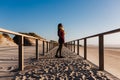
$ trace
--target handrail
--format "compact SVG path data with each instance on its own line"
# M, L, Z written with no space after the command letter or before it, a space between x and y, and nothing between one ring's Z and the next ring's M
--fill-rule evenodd
M87 37L79 38L81 39L71 40L73 41L82 40L86 38L90 38L95 37L101 35L105 35L113 33L120 32L120 28L114 30L112 30L105 32L93 35ZM70 42L72 41L67 41Z
M24 42L24 37L31 38L35 39L36 45L36 60L39 60L39 51L38 46L39 48L38 44L38 40L42 41L43 43L43 47L42 45L43 49L43 56L45 52L47 52L52 48L53 48L55 47L51 45L53 45L53 43L49 43L51 42L44 40L46 39L41 39L36 37L30 36L16 32L15 32L1 28L0 27L0 32L9 34L18 35L19 39L18 46L19 46L18 51L19 55L18 60L19 58L19 65L18 63L19 67L19 70L24 70L24 48L23 50ZM45 45L46 47L46 51L45 50ZM45 44L46 42L46 45Z
M12 31L0 28L0 32L2 32L15 35L26 37L35 39L39 39L38 38L31 36L26 35L18 33L19 32L14 32Z
M101 33L93 35L86 37L74 40L67 42L66 43L67 47L72 51L73 51L72 49L72 45L74 45L75 46L75 41L77 41L77 53L79 56L79 49L78 51L79 47L79 40L84 40L84 58L86 61L87 57L87 39L90 38L94 37L98 37L99 43L98 42L99 46L99 68L100 70L104 70L104 35L106 35L114 33L120 32L120 28L113 30ZM72 43L73 41L74 43L74 44ZM75 50L75 48L74 46L74 50ZM68 45L69 45L69 46L68 47Z

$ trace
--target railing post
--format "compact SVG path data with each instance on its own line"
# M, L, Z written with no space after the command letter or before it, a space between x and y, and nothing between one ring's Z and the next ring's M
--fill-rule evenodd
M74 42L74 53L75 51L75 40Z
M66 46L64 47L67 47L67 43L63 44Z
M50 52L50 47L51 43L49 41L49 50Z
M68 46L70 50L70 41L69 43L69 46Z
M104 70L104 37L101 33L101 35L99 35L99 70Z
M38 39L36 39L36 60L39 60L39 54L38 43Z
M87 40L88 39L84 38L84 58L86 61L87 57Z
M77 40L77 55L79 55L79 40Z
M43 56L45 52L44 46L45 46L44 42L45 44L45 41L43 41Z
M70 43L70 51L71 49L71 41Z
M19 36L19 57L18 55L19 59L19 63L18 66L19 64L19 69L20 71L24 70L24 46L23 48L24 44L24 37L23 36Z
M68 44L69 50L70 48L70 41Z
M71 52L72 50L72 40L71 42Z
M48 41L47 43L47 53L48 51Z
M68 43L66 43L66 47L68 47Z

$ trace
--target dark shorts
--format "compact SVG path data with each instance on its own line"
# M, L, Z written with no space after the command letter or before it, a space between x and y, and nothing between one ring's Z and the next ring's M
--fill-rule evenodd
M59 41L59 44L63 44L64 43L64 39L59 39L58 43Z

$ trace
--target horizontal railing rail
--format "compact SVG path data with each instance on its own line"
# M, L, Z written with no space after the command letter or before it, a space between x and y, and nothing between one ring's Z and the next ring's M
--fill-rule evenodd
M8 34L16 35L19 36L19 40L18 45L19 46L18 51L18 63L19 67L18 65L19 70L24 70L24 48L23 50L24 46L23 48L24 44L24 37L35 39L36 45L36 60L39 60L39 45L38 41L41 40L39 41L43 41L43 46L42 44L43 50L43 56L45 52L45 42L46 44L46 51L47 53L50 49L54 48L53 44L55 44L48 41L44 40L46 39L42 39L35 37L26 35L18 33L19 32L15 32L8 30L0 28L0 32Z
M26 35L16 32L15 32L8 30L0 28L0 32L11 34L21 36L30 38L37 39L38 39L38 38L31 36Z
M113 30L101 33L90 36L78 39L67 42L66 41L66 46L72 51L74 51L75 53L75 43L77 40L77 55L79 55L79 45L80 47L79 43L81 43L78 41L83 40L84 42L84 58L86 61L87 57L87 39L89 38L98 37L99 42L98 40L99 48L99 68L100 70L104 70L104 36L106 35L115 33L120 32L120 28ZM72 48L74 45L74 49L72 50Z

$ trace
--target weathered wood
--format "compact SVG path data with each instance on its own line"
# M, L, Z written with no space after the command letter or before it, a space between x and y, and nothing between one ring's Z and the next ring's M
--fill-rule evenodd
M77 40L77 55L79 55L79 40Z
M19 65L19 69L20 71L24 70L24 46L23 48L24 44L24 37L23 36L19 36L19 57L18 55L19 60L19 64L17 65Z
M103 35L99 35L99 68L100 70L104 70L104 36Z
M84 38L88 39L89 38L96 37L100 35L106 35L114 33L120 32L120 28L113 30L104 32L102 33L97 34L86 37L80 38L81 39L76 39L76 41L79 40L83 40Z
M75 51L75 40L74 42L74 53Z
M48 42L46 42L47 44L47 53L49 51L48 48Z
M37 39L38 39L38 38L31 36L26 35L18 33L19 32L15 32L8 30L0 28L0 32L2 32L10 34L17 35L30 38Z
M86 61L87 57L87 40L88 39L84 38L84 58Z
M36 39L36 60L39 60L39 52L38 43L38 39Z
M66 43L66 47L68 47L68 43Z
M69 50L70 48L70 41L69 43Z
M51 43L49 41L49 50L51 50Z
M43 41L43 56L45 52L45 41Z

